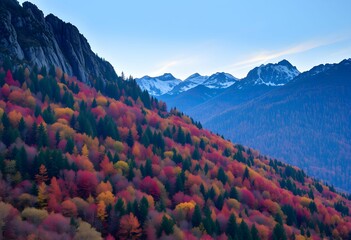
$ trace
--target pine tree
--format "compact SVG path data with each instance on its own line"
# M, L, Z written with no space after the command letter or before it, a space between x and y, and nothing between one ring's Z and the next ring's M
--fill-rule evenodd
M179 125L178 130L177 140L180 144L184 145L185 143L185 136L184 132L180 126Z
M229 218L226 229L226 233L228 237L229 236L233 239L235 239L237 237L238 229L236 221L236 218L234 214L232 213Z
M44 147L48 146L48 136L45 128L43 124L41 123L39 127L38 126L37 137L37 142L38 148Z
M245 179L249 179L250 178L249 173L249 171L247 167L246 166L242 179L243 182Z
M274 228L273 230L273 234L272 239L275 240L286 240L287 238L285 230L282 224L278 223L277 223Z
M202 157L201 156L199 152L198 146L196 145L192 155L192 157L194 160L198 160Z
M197 227L201 224L202 220L201 210L199 206L199 205L196 204L193 215L192 216L192 223L193 227Z
M251 234L252 240L260 240L259 234L257 229L254 223L251 228Z
M158 237L161 237L163 231L166 235L169 235L173 233L174 221L171 219L170 219L164 215L162 219L162 222L158 232Z
M134 140L131 130L129 130L128 135L126 141L126 142L129 147L133 147L134 144Z
M225 185L227 180L227 176L224 171L222 167L220 167L218 171L217 178L217 179L221 181L223 185Z
M74 146L74 142L72 138L68 138L65 149L65 151L71 154L73 153Z
M152 164L150 159L147 159L145 163L144 173L143 177L150 176L151 178L153 177Z
M149 208L149 204L146 198L144 197L143 197L140 202L139 206L139 210L138 212L139 214L138 219L139 219L141 224L143 224L145 221L146 220Z
M243 219L240 225L240 230L241 238L246 240L250 240L252 239L250 230L249 230L248 226L245 222Z
M236 187L232 186L229 194L229 197L234 199L238 199L238 193L236 189Z

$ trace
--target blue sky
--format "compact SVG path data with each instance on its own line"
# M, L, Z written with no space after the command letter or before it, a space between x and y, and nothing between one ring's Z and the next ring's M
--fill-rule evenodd
M179 78L183 79L196 72L207 75L220 71L228 72L237 77L244 77L251 68L262 64L287 59L301 71L305 71L318 64L338 62L345 58L351 58L351 0L337 0L333 1L321 0L278 0L250 0L246 1L230 0L179 0L175 1L155 0L142 1L132 0L123 1L115 0L92 1L74 0L32 0L46 15L52 13L64 20L77 26L81 32L88 40L94 52L110 62L118 73L122 71L135 77L141 77L145 75L156 76L168 72Z

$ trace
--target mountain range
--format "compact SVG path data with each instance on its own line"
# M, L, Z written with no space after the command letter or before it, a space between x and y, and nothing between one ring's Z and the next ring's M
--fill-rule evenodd
M301 167L313 176L324 180L346 191L351 191L350 172L351 163L350 118L351 98L350 87L349 60L345 60L338 64L328 64L317 66L308 71L301 73L285 59L275 64L262 65L251 70L246 77L223 89L210 89L200 84L192 89L175 94L165 94L157 98L166 102L169 107L178 109L189 115L213 131L222 134L234 142L239 142L249 146L253 146L263 153L282 159L287 162ZM185 80L178 85L188 82ZM300 144L304 146L303 151Z
M168 73L158 77L153 77L145 76L141 78L137 78L136 81L142 90L148 91L151 95L155 96L170 95L177 95L199 86L203 86L210 89L224 89L234 84L238 79L232 76L231 74L222 72L218 72L210 76L202 76L197 73L193 74L183 81L177 79L172 75Z
M82 51L84 62L79 63L81 71L75 72L73 67L71 76L66 70L74 66L75 57L64 54L65 47L58 43L61 35L48 39L49 33L56 34L48 17L41 17L47 25L32 29L38 22L37 16L44 16L37 7L27 2L20 6L16 0L1 0L0 5L1 46L0 56L0 239L177 239L326 239L349 239L351 235L351 195L339 192L332 186L310 177L302 170L273 158L260 154L257 150L233 143L207 130L198 122L176 109L168 111L165 104L138 87L136 80L117 76L112 67L108 72L104 67L112 65L96 56L87 45L82 49L76 39L66 38L67 46L72 46L75 53ZM338 95L330 91L334 97L329 106L343 108L345 102L337 102L337 96L347 96L349 89L343 87L349 73L349 60L339 64L316 67L310 74L301 74L282 87L288 87L282 92L272 91L258 97L261 104L255 105L261 113L266 103L285 95L290 102L289 89L294 89L306 98L315 98L316 103L330 98L325 95L313 95L317 83L331 91L329 76L334 76L334 85L338 86ZM226 93L239 82L227 74L218 73L219 83L210 77L189 92L199 87ZM282 84L273 77L265 79L261 69L256 77L262 79L254 86L268 88L264 83ZM84 38L72 24L61 23L61 30L76 29L71 33ZM336 124L339 117L343 119L349 115L337 115L324 111ZM25 30L29 41L16 40L15 36ZM310 149L299 141L298 145L308 156ZM172 75L167 74L158 80L173 81ZM295 102L294 107L310 110L299 102ZM55 56L64 56L66 62L56 62ZM23 53L34 51L19 58L17 52L21 49ZM242 115L258 115L257 110L252 113L242 112ZM11 38L4 26L12 28ZM280 114L286 114L282 108L276 108ZM316 112L311 111L307 117L312 117ZM306 91L306 80L311 91ZM27 29L21 29L22 22ZM51 46L56 42L58 48ZM88 64L95 62L96 66ZM345 128L339 131L349 131Z

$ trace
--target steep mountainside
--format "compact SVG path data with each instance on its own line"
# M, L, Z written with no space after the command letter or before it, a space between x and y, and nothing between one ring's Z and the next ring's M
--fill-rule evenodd
M175 78L172 74L166 73L164 75L156 77L153 77L145 76L136 80L137 83L142 90L144 90L148 91L150 95L157 96L163 95L164 94L172 90L173 88L181 83L181 80Z
M318 66L300 75L291 82L280 88L276 89L249 101L228 107L218 115L203 121L204 126L220 133L233 140L256 148L267 154L281 158L290 163L301 167L314 176L327 181L347 191L351 191L350 175L351 171L351 89L351 60L345 60L338 64L331 64ZM211 109L215 106L207 104ZM197 112L193 111L194 117Z
M236 145L202 128L200 124L175 109L167 113L165 104L152 98L138 87L135 80L119 78L106 82L94 81L87 84L67 74L59 67L49 70L26 67L26 63L15 60L0 62L0 239L174 239L313 239L347 239L351 238L350 195L337 193L333 187L325 185L305 175L302 170L261 155L255 150Z
M111 64L97 56L90 48L88 41L79 32L77 28L69 23L66 23L51 14L45 17L41 11L34 5L28 2L23 3L23 8L14 0L1 0L0 5L0 60L6 57L16 62L25 62L32 66L36 65L39 69L44 66L48 69L52 66L58 66L62 68L64 72L75 76L84 82L90 83L96 80L115 80L117 76Z

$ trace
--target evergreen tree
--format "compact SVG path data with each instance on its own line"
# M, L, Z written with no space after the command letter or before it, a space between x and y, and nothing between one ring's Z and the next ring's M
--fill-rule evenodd
M198 146L196 145L192 155L192 158L195 160L199 160L201 157L201 155L200 155Z
M224 199L222 194L220 194L217 198L216 203L215 201L215 205L217 209L222 210L224 202Z
M238 232L238 226L237 228L236 218L234 214L232 213L229 218L226 229L226 232L224 232L228 235L226 236L233 238L231 239L235 239L239 236L237 236Z
M134 140L131 130L129 130L128 135L126 141L127 145L130 147L132 147L134 144Z
M132 181L135 176L134 171L134 167L130 165L129 165L128 180L128 181Z
M114 207L114 211L119 214L119 216L125 215L124 214L125 212L124 201L120 198L119 197Z
M74 142L72 138L68 138L67 141L65 149L65 151L71 154L73 153L74 146Z
M260 240L259 233L254 223L251 228L251 234L252 240Z
M242 179L243 182L245 179L249 179L250 178L249 173L249 171L247 167L246 166Z
M218 171L217 178L217 179L221 181L223 185L225 185L227 180L227 176L222 167L220 167Z
M177 139L178 143L182 144L183 146L185 143L185 136L184 132L180 126L178 128L178 132Z
M146 220L149 208L149 204L146 198L144 197L143 197L140 202L139 207L139 212L138 210L139 215L138 217L139 219L141 224L143 224L145 221Z
M185 143L192 145L192 141L190 133L187 133L186 136Z
M93 108L97 107L97 103L95 98L94 98L91 105L91 108Z
M48 146L48 136L45 128L43 124L41 123L38 128L37 134L38 132L37 138L37 142L38 148L44 147Z
M248 226L245 222L243 219L240 225L240 231L241 239L246 240L250 240L252 239L250 230L249 230Z
M167 235L169 235L173 233L174 221L171 219L170 219L164 215L162 219L162 222L158 232L158 237L162 237L161 236L163 232Z
M201 138L199 146L202 150L205 150L206 145L204 140Z
M272 239L275 240L286 240L287 238L285 230L282 224L278 223L277 223L274 228L273 230L273 234Z
M201 210L198 204L196 204L193 215L192 216L192 223L193 227L197 227L201 224L202 220Z
M149 159L147 159L145 163L144 172L143 177L144 177L148 176L153 177L152 164L151 160Z
M231 198L238 199L238 193L236 189L236 187L232 186L230 191L229 196Z

